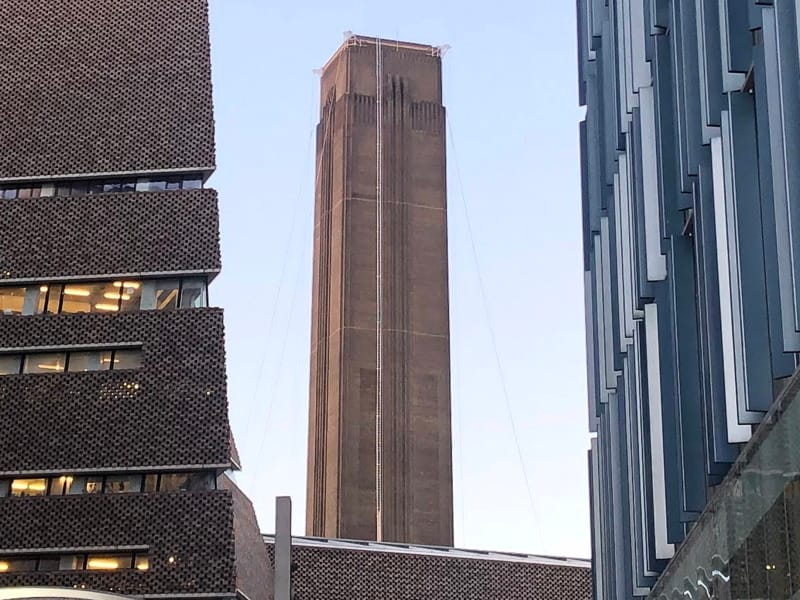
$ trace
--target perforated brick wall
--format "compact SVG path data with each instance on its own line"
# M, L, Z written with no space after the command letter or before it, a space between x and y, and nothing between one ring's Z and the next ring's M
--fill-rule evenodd
M215 162L207 9L206 0L85 0L57 1L3 0L0 4L0 144L0 177L213 167Z
M0 201L0 279L38 277L71 276L199 270L219 271L220 267L219 230L217 195L215 190L196 190L127 194L118 194Z
M221 490L198 493L175 493L19 498L0 498L0 552L16 554L32 550L94 548L112 548L118 546L144 546L149 548L150 566L148 571L124 570L113 572L43 572L0 574L0 587L19 586L84 586L88 589L113 591L121 594L194 593L232 593L235 589L233 515L231 492ZM176 558L171 564L168 557Z
M130 371L38 374L0 376L0 404L3 408L3 423L0 438L0 472L25 472L54 469L108 468L134 466L197 465L227 465L230 461L229 425L227 414L223 313L220 309L185 309L172 311L113 314L74 314L31 316L0 316L0 347L73 346L88 344L143 343L143 368Z
M590 568L478 559L455 558L444 555L412 554L295 545L292 552L294 600L574 600L591 600L592 590ZM274 564L274 546L267 544L270 561Z

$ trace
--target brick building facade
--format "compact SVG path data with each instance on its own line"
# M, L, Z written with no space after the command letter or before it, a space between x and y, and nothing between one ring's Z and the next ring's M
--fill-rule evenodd
M317 132L317 175L314 248L307 523L309 535L447 545L453 542L445 133L445 109L442 103L441 56L437 47L351 36L322 70L321 117ZM382 318L379 326L377 318L379 298ZM381 226L377 225L379 206L382 213ZM382 251L378 278L378 247Z
M225 474L237 464L228 419L222 310L208 307L207 286L220 269L217 193L204 185L215 164L207 0L74 1L12 0L0 4L0 375L4 433L0 434L0 587L47 586L166 598L268 598L271 594L267 559L251 505Z

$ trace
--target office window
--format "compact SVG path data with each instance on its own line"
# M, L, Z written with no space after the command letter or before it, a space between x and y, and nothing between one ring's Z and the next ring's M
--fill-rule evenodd
M149 569L149 556L140 554L136 554L134 562L134 568L141 571L145 571Z
M37 571L55 571L59 570L60 566L60 555L45 555L39 557L38 560Z
M99 194L103 192L104 187L104 183L102 181L94 180L88 182L88 194Z
M107 181L103 183L103 193L119 193L121 190L121 182L118 180L115 181L113 180L111 181Z
M167 310L177 308L179 291L180 286L178 280L155 280L155 309L160 310Z
M89 554L86 560L86 570L109 570L128 569L132 568L133 558L132 554Z
M69 495L98 494L103 492L103 476L81 476L79 477L75 477L69 487L67 494Z
M74 479L74 476L62 476L58 477L55 477L50 480L50 495L63 495L67 494Z
M0 497L6 497L9 495L10 491L10 480L0 480Z
M182 281L181 291L180 308L197 308L207 306L206 290L207 288L206 280L202 278L188 278Z
M74 196L85 195L89 193L89 181L77 181L72 183L69 194Z
M3 188L0 192L2 198L8 200L17 198L17 192L18 194L17 188L13 187L9 187L7 188Z
M26 315L41 314L45 309L49 287L46 285L31 285L26 288L23 310L22 314Z
M142 364L142 352L138 349L128 349L124 350L116 350L114 353L113 366L113 370L128 370L141 368Z
M184 179L182 189L187 190L202 189L203 182L201 177L194 177L190 176Z
M119 311L121 292L113 283L104 282L102 283L68 284L63 287L60 313L66 313L115 312Z
M48 480L44 478L39 479L15 479L11 481L10 488L10 495L14 497L43 496L47 494L47 488Z
M152 180L148 182L147 191L166 191L167 182L164 180Z
M0 557L0 573L9 572L30 572L36 570L37 560L35 557Z
M142 293L142 283L139 281L118 281L113 283L114 288L120 303L120 310L125 312L136 311L140 310Z
M19 315L23 313L26 291L26 287L2 287L0 290L0 313L7 315Z
M115 475L113 476L107 476L105 482L105 493L127 493L142 492L142 475Z
M66 364L66 353L62 352L58 353L51 353L31 354L24 357L23 373L29 374L38 373L53 373L64 372Z
M158 474L149 474L145 476L144 485L144 492L153 492L157 491L158 487Z
M59 566L59 570L65 571L78 570L83 570L85 563L85 556L78 554L60 555Z
M0 355L0 375L11 375L20 373L20 369L22 358L20 355Z
M112 361L112 351L108 350L104 351L71 352L69 356L69 372L103 371L111 369Z
M48 286L46 305L46 312L49 314L57 314L60 310L62 285L58 284L53 284Z
M203 472L197 473L183 473L165 474L161 475L160 491L203 491L213 489L214 479L212 474Z

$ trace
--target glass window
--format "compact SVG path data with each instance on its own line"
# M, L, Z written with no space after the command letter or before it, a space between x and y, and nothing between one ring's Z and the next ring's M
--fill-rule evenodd
M81 477L75 477L70 485L67 493L70 495L93 494L102 493L103 488L102 483L103 483L102 476L83 476Z
M161 474L160 491L185 491L189 490L190 484L190 473L174 473L172 474Z
M113 476L107 476L105 483L105 493L126 493L141 492L142 488L142 475L123 475L119 476L115 475Z
M165 191L167 184L167 182L163 180L157 181L148 181L148 191Z
M76 181L72 183L70 190L70 195L76 196L81 195L85 195L89 193L89 183L86 181Z
M158 475L154 474L149 474L145 476L144 487L144 492L153 492L157 491L158 487L157 485L158 481Z
M205 279L201 278L193 278L189 279L185 279L182 284L180 306L182 308L198 308L207 306L207 296L206 292L207 286Z
M155 309L162 310L174 309L178 307L179 284L178 280L157 280L155 283Z
M64 372L66 363L66 353L52 353L32 354L25 356L23 371L25 373L51 373Z
M139 281L119 281L113 283L116 294L119 295L121 310L125 312L137 311L140 309L142 293L142 283Z
M120 191L128 193L135 192L136 190L136 180L123 180L120 185Z
M59 570L65 571L72 570L83 570L84 566L84 555L64 555L60 556L59 565Z
M61 307L61 313L109 312L118 312L121 294L119 289L112 284L104 282L102 283L72 284L65 285L63 291L63 299Z
M11 481L10 490L10 495L15 497L36 496L44 496L47 492L47 479L43 478L39 479L15 479Z
M56 555L47 555L45 556L40 556L38 560L38 571L55 571L59 570L60 564L60 556Z
M4 188L2 191L2 198L5 199L16 199L17 195L17 188Z
M136 554L134 562L134 568L141 571L145 571L149 569L149 556L140 554Z
M114 351L113 368L115 370L127 370L140 368L142 364L142 353L140 349L128 349L124 350L118 350Z
M171 191L173 190L177 190L181 189L181 185L182 181L180 177L172 177L167 180L166 185L166 189Z
M112 362L112 351L88 351L86 352L71 352L69 358L69 372L75 372L100 371L110 370Z
M23 313L26 291L26 287L0 287L0 313L7 315L18 315Z
M67 494L74 480L74 476L59 476L61 477L52 478L50 482L50 495L63 495Z
M10 558L12 557L4 558L0 557L0 573L7 572L31 572L36 570L37 561L35 557L28 557L22 558L18 557Z
M121 188L121 181L107 181L103 183L103 193L116 193L120 192Z
M28 186L19 189L18 198L23 199L35 198L39 196L38 189L34 186Z
M58 183L55 187L55 196L69 196L71 193L71 184L68 182Z
M183 182L183 189L186 190L201 189L203 184L202 179L203 178L190 176L185 178Z
M50 314L57 314L60 309L62 286L59 284L48 286L47 297L47 305L46 312Z
M6 497L9 495L10 489L10 480L5 479L7 480L0 480L0 497Z
M48 286L44 285L40 286L35 285L27 286L23 308L23 314L26 315L40 314L44 312L48 289Z
M128 569L132 568L133 556L129 554L92 554L87 556L86 567L87 570L107 570Z
M104 183L102 181L94 180L89 182L88 187L88 194L98 194L103 192L104 187Z
M0 355L0 375L9 375L18 374L20 371L21 360L23 358L19 355Z

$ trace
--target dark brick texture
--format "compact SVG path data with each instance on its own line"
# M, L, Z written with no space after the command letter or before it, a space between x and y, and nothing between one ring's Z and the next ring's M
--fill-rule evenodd
M215 190L196 190L32 199L0 202L0 278L63 277L72 276L201 270L220 271L220 261L217 195Z
M196 492L0 499L0 552L14 554L34 549L38 551L50 549L64 553L65 549L106 548L133 546L149 548L150 566L149 571L124 570L113 572L41 572L0 574L0 587L21 586L37 586L82 587L134 595L164 593L233 593L235 589L233 518L232 498L229 491Z
M0 144L0 177L214 167L214 129L206 0L61 0L55 1L3 0L0 4Z
M237 584L237 588L243 592L249 600L269 600L273 597L272 580L273 569L269 561L267 551L260 533L253 505L245 495L226 475L220 478L221 487L231 490L233 496L235 543L236 557L235 564Z
M223 315L221 309L185 309L172 311L113 314L82 314L0 317L0 348L70 346L89 344L141 343L143 347L143 368L133 371L13 375L0 377L0 403L3 407L3 430L0 436L0 471L24 472L49 470L181 465L230 465L230 443L227 410Z
M411 554L295 545L292 552L294 600L465 600L590 600L592 596L590 569L580 567L469 558L455 558L440 554ZM274 562L274 546L267 543L270 561Z

